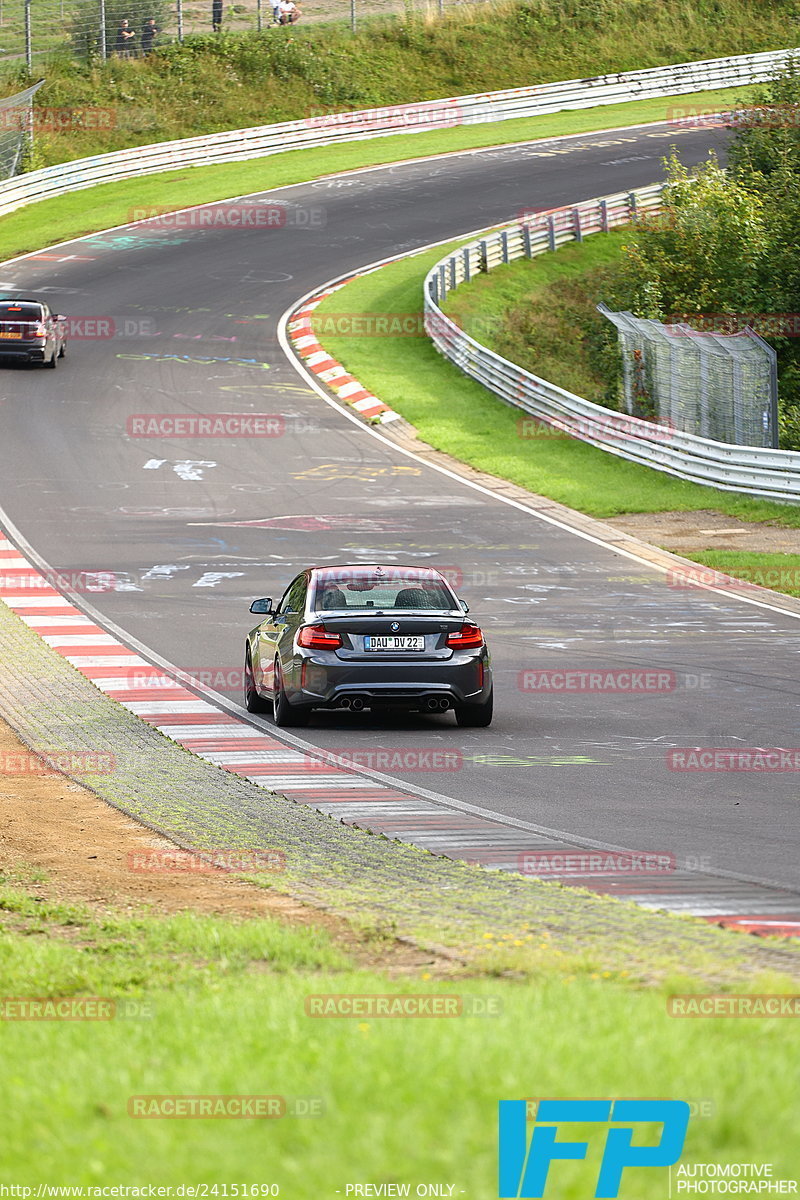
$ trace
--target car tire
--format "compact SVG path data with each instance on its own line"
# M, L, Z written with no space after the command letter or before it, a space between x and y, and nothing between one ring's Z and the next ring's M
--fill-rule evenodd
M57 365L57 353L54 347L52 356L50 361L45 363L45 366L50 369L55 369Z
M245 661L244 694L245 709L252 713L264 713L270 711L272 706L258 692L255 682L250 651L248 646Z
M493 716L493 689L486 700L480 703L467 703L454 705L456 720L459 727L485 728L491 724Z
M273 695L273 721L279 727L297 727L307 725L310 719L311 711L308 706L298 706L290 704L284 690L282 673L279 661L276 657L274 670Z

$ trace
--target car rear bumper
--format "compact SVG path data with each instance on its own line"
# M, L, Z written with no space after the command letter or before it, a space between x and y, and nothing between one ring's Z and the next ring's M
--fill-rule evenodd
M367 663L342 662L332 654L312 655L296 660L286 680L287 693L292 703L313 705L319 707L401 707L434 711L464 702L479 703L488 698L492 684L488 655L484 649L479 655L458 654L448 661Z
M38 362L45 361L47 350L46 346L40 343L10 343L0 342L0 361L8 360Z

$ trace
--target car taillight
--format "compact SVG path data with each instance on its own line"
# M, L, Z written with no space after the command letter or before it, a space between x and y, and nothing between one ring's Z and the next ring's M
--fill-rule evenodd
M46 338L47 332L46 326L43 322L38 322L35 327L34 334L35 337Z
M473 624L464 623L459 632L449 634L446 641L447 646L454 649L471 648L477 648L483 645L483 635L481 629Z
M339 633L327 631L322 623L302 627L298 632L296 637L297 645L306 648L335 650L343 645L342 639Z

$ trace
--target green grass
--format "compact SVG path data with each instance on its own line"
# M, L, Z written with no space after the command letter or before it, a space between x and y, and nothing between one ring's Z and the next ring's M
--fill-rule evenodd
M133 209L156 206L167 211L187 206L285 186L344 171L437 154L667 119L671 100L663 99L631 102L589 110L421 133L397 135L365 142L345 143L332 148L292 151L253 161L184 169L107 184L29 205L0 219L0 260L130 221ZM750 89L730 89L680 98L680 103L700 103L704 108L727 104L750 93Z
M709 550L701 553L685 553L685 557L711 568L715 571L756 586L767 587L782 593L800 597L800 554L744 551Z
M189 36L184 43L164 46L146 60L82 63L65 54L36 61L36 74L47 79L36 98L37 109L72 109L75 123L63 132L41 129L36 153L41 164L142 143L303 117L310 113L366 108L501 89L785 47L793 38L783 2L764 0L755 8L748 0L680 0L672 6L654 6L642 0L521 0L498 0L491 5L462 3L441 18L410 13L368 19L355 35L341 24L316 24L303 20L299 26L255 33ZM5 95L29 83L23 63L4 67ZM111 110L114 119L102 125L80 115L85 108ZM345 0L339 0L341 16L348 14Z
M800 509L695 485L623 460L579 441L554 437L544 432L529 437L530 422L444 360L424 337L372 338L324 334L323 344L364 385L409 420L425 442L471 465L598 518L634 512L687 511L712 508L746 521L768 521L800 527ZM350 284L325 300L316 311L317 318L334 313L404 314L420 310L424 275L447 251L444 246L391 264ZM557 251L543 269L556 272L563 256L571 271L582 253L592 254L591 243L604 235L594 235L581 246Z
M604 334L607 323L595 310L596 302L610 299L602 284L610 269L618 266L621 248L631 235L627 228L561 247L556 254L546 253L529 260L522 259L480 275L451 293L443 309L465 330L495 352L556 385L596 403L607 403L608 384L596 362L596 349L585 336L596 329ZM616 333L608 326L616 348Z
M4 1085L0 1148L7 1180L76 1184L278 1183L282 1196L316 1200L356 1182L452 1182L469 1197L496 1196L496 1112L498 1099L540 1096L660 1096L712 1102L714 1115L692 1119L684 1161L773 1161L776 1175L792 1175L798 1164L793 1125L797 1024L788 1020L682 1020L667 1017L664 1004L669 990L696 990L684 980L648 989L617 979L563 976L554 953L535 979L434 979L424 970L395 979L353 966L319 930L219 917L104 914L44 901L29 887L7 883L0 893L0 977L3 997L99 996L117 998L122 1015L104 1022L5 1021L0 1024ZM128 1097L140 1095L277 1095L320 1099L322 1116L273 1120L134 1120L127 1115ZM491 1000L499 1016L430 1019L311 1019L304 1011L308 994L355 993L459 995ZM557 1194L565 1200L581 1200L593 1191L596 1151L584 1167L563 1169ZM636 1171L626 1178L627 1194L650 1200L666 1194L664 1171ZM754 978L751 990L785 991L791 982Z

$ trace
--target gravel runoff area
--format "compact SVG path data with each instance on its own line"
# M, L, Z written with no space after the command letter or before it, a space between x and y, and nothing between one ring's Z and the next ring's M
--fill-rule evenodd
M286 870L251 879L346 920L368 935L402 940L455 958L474 968L530 972L563 964L563 970L607 970L650 982L678 974L723 984L744 983L765 970L792 979L800 978L800 946L718 929L702 921L642 909L633 903L600 897L579 889L481 869L360 831L261 788L186 751L103 694L0 602L0 713L30 749L40 755L95 754L113 756L114 770L74 778L113 806L184 847L209 850L271 848L285 854Z

